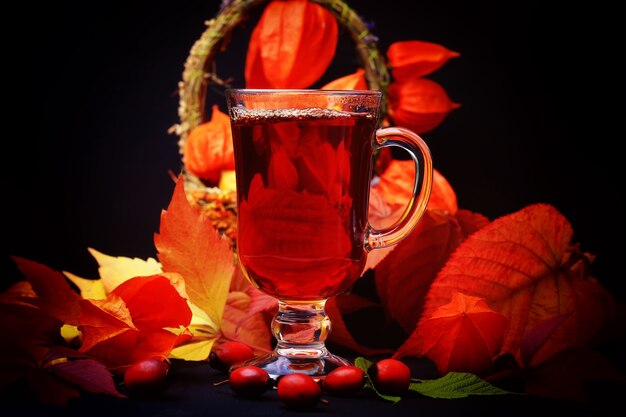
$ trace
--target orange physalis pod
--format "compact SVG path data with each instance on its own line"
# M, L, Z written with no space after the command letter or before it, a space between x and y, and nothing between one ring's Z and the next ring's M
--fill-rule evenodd
M196 176L202 179L215 183L219 181L221 171L234 169L234 155L231 130L229 117L220 111L217 105L214 105L211 120L199 126L192 130L187 139L184 146L184 165L187 171Z
M388 90L389 106L389 115L396 125L408 128L418 133L425 133L437 127L445 118L450 111L461 106L451 101L444 89L434 81L422 78L417 78L391 84Z
M391 44L387 52L388 63L392 70L392 74L397 81L402 81L411 78L415 78L430 74L442 66L450 59L459 56L459 53L451 51L439 44L421 41L404 41Z
M307 88L319 79L326 70L334 55L338 37L338 29L336 20L330 12L320 5L304 0L292 0L288 1L273 1L268 4L252 34L249 45L246 60L245 75L247 88Z
M364 74L365 74L363 69L359 68L355 73L339 78L327 84L322 87L323 90L363 90L367 89L367 85Z

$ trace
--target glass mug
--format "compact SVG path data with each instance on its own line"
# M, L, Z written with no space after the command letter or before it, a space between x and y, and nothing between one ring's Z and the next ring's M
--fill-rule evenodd
M293 373L304 373L320 379L334 368L351 362L328 352L324 343L332 326L324 311L325 300L349 289L361 275L369 251L396 244L412 230L426 209L432 186L432 161L428 147L419 136L408 130L394 127L377 130L382 94L377 91L270 90L230 89L226 92L234 145L236 173L238 221L237 251L240 267L253 285L279 301L279 309L272 323L272 332L277 341L276 348L269 354L246 363L264 368L272 377ZM368 206L374 150L395 145L408 152L416 166L416 179L412 197L404 213L394 225L384 230L376 230L368 224Z

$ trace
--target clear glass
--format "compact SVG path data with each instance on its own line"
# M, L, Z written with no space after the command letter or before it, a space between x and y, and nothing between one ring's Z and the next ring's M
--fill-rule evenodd
M326 300L349 289L361 275L369 251L396 244L409 233L419 220L427 206L432 184L432 162L428 147L417 134L402 128L377 129L382 93L374 91L286 90L259 90L231 89L226 92L235 150L238 220L237 250L240 267L253 285L279 300L279 310L272 323L272 332L278 343L272 354L245 363L263 367L273 377L298 372L321 378L336 367L351 363L328 352L325 341L331 330L331 324L323 309ZM370 181L372 176L372 157L375 149L396 145L407 151L415 163L416 179L412 197L403 216L389 229L375 230L367 222Z

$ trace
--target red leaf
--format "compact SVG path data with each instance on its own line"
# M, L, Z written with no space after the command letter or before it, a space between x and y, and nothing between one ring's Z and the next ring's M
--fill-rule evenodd
M453 52L438 44L420 41L404 41L392 43L387 51L388 63L391 67L394 78L398 81L419 77L430 74L445 64L450 59L459 56L458 52Z
M164 274L133 279L126 281L118 286L113 292L123 300L131 314L133 323L139 330L150 329L156 329L168 327L176 328L180 326L188 326L191 320L192 313L186 301L174 285L183 285L181 277L177 274Z
M82 309L80 329L83 337L83 341L80 351L87 352L93 357L97 358L110 368L123 368L141 360L156 357L166 358L174 347L188 336L184 333L179 336L162 328L187 326L191 319L191 312L187 304L166 274L165 276L135 277L118 286L105 300L82 300Z
M492 222L472 235L456 250L431 286L425 307L424 317L429 317L441 306L449 303L456 292L482 298L496 311L501 313L509 319L509 327L504 340L502 351L512 353L521 364L519 348L524 335L541 322L568 312L573 312L554 332L533 359L534 365L568 346L590 343L598 334L603 324L613 313L614 302L608 293L592 278L588 276L588 268L584 268L587 259L570 244L573 231L566 219L554 207L543 204L536 204Z
M29 368L41 363L50 347L63 342L60 336L60 330L62 323L57 319L48 315L40 309L26 304L10 302L7 298L0 301L0 323L2 323L2 330L0 334L0 376L0 388L29 372Z
M220 325L234 267L234 257L227 240L221 238L209 219L202 215L200 211L190 205L186 197L183 179L181 175L178 180L168 210L161 213L160 234L155 234L154 240L158 251L158 257L165 272L176 272L184 278L187 293L191 301L208 314L215 324Z
M432 282L447 260L452 252L464 240L464 235L454 217L439 211L427 210L413 232L397 245L395 249L376 267L375 276L377 292L388 316L397 321L408 334L414 330L420 316L423 302Z
M122 398L126 397L119 393L116 388L115 383L111 374L104 365L92 359L81 359L79 360L73 360L55 363L47 368L51 372L69 382L79 386L85 391L98 394L105 394Z
M561 325L571 314L571 311L539 322L536 326L528 331L521 340L520 349L520 359L525 366L529 366L533 358L550 337L557 327Z
M401 82L395 82L390 85L388 90L389 106L389 115L396 125L410 129L419 134L427 132L438 126L445 118L450 111L460 106L451 101L443 88L435 82L424 78L417 79L411 79Z
M78 324L80 313L80 308L79 304L80 296L72 290L62 273L55 271L44 265L25 259L17 257L13 257L20 270L28 280L39 297L38 305L45 311L52 316L66 323L74 325Z
M452 296L451 302L439 307L430 314L423 316L414 332L396 354L398 357L410 355L416 356L424 355L435 362L440 373L444 374L450 371L460 371L476 373L481 373L493 367L493 357L500 349L507 326L507 319L502 314L492 311L482 299L455 292Z
M247 54L245 75L247 88L307 88L319 79L330 63L334 55L338 37L337 23L332 14L320 5L304 0L274 1L268 4L252 34Z
M270 331L270 323L265 320L263 314L250 314L249 310L252 298L244 292L239 291L230 293L225 308L222 329L223 334L226 339L239 341L248 345L255 349L256 351L267 352L271 350L270 342L272 338Z

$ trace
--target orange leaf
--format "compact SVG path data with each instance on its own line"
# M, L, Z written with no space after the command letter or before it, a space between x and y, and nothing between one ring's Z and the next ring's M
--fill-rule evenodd
M392 83L388 90L389 106L389 115L396 125L410 129L419 134L427 132L438 126L445 118L450 111L460 106L451 101L443 88L435 82L424 78L418 78Z
M505 316L490 309L483 299L454 292L450 302L439 307L421 319L415 331L396 353L398 357L410 355L424 355L435 362L440 373L444 374L450 371L459 371L481 373L493 367L493 357L500 349L507 326L507 320Z
M155 242L158 252L158 257L165 272L177 272L184 278L187 293L191 301L206 312L216 329L219 328L234 268L233 254L227 241L221 238L208 218L202 215L200 211L190 205L185 195L183 179L181 175L178 180L168 209L161 214L160 234L155 234Z
M80 308L79 304L80 296L72 290L62 273L54 270L42 264L18 257L13 257L19 269L29 281L38 297L38 305L45 311L52 316L66 323L74 325L78 323L80 315Z
M391 67L394 78L399 81L423 76L433 72L442 66L450 59L460 55L456 52L451 51L439 44L421 41L404 41L392 43L387 51L388 63Z
M367 85L364 74L365 74L364 70L360 67L355 73L342 77L328 83L321 88L323 90L367 90Z
M504 339L502 351L512 353L521 364L519 349L521 341L525 334L543 321L567 313L572 313L554 332L531 361L536 364L567 346L587 344L594 339L607 319L613 313L614 303L609 294L592 278L588 276L587 259L570 244L573 232L570 224L554 207L544 204L536 204L499 219L482 228L472 235L456 250L431 286L424 311L424 318L431 317L438 308L450 302L455 292L459 292L484 299L491 308L507 317L509 321L509 327Z
M248 312L251 306L251 302L252 298L246 292L238 291L229 293L224 313L222 329L223 334L226 339L236 340L246 344L261 352L268 352L271 350L270 341L272 337L270 333L270 323L266 321L262 314L256 314L250 315Z
M186 170L192 174L200 178L215 184L220 180L221 171L234 169L234 156L232 136L229 116L220 111L217 105L212 106L212 116L210 121L202 124L191 131L184 144L184 155L183 159Z
M292 0L290 1L273 1L268 4L252 34L247 54L245 75L247 88L307 88L319 79L330 63L334 55L338 37L338 30L336 21L332 14L323 7L307 0Z
M421 313L421 309L430 285L453 251L463 240L465 236L453 216L436 210L427 210L413 232L397 245L395 249L376 267L375 272L376 288L387 315L397 321L407 333L411 333L417 323Z

